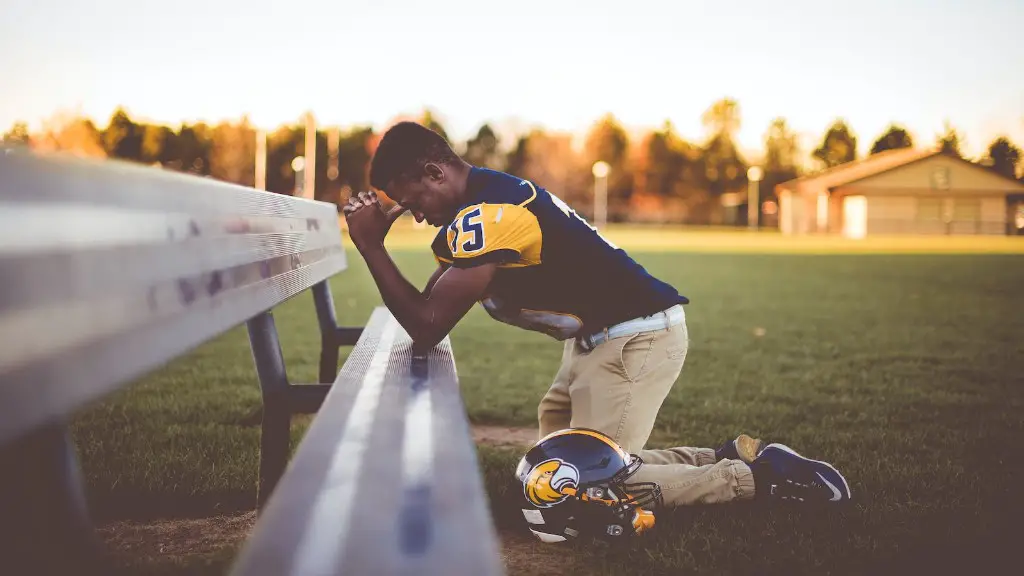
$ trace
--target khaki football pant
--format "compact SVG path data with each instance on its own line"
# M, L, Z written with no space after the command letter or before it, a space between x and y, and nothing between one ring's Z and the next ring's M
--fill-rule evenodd
M538 410L540 437L568 427L583 427L598 430L613 438L626 451L640 456L645 463L628 482L655 482L662 488L665 507L719 502L753 498L754 484L750 468L741 460L724 460L716 462L714 449L685 447L653 450L645 449L659 409L681 372L688 349L688 333L685 321L671 328L619 337L604 342L588 352L571 339L565 341L561 365L552 385L541 401Z

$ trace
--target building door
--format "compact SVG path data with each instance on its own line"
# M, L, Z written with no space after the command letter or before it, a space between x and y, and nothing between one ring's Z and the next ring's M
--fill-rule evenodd
M847 196L843 198L843 236L857 239L866 237L867 232L867 215L868 211L867 198L864 196Z
M978 198L966 197L957 197L953 199L952 214L952 219L950 229L951 234L979 234L981 226L981 200Z

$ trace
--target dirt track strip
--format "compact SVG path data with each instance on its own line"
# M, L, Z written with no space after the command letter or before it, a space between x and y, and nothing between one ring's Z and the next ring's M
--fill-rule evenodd
M99 537L119 563L161 564L165 561L189 565L188 558L208 557L240 546L255 524L256 512L202 518L160 520L149 522L117 521L98 528ZM533 576L565 574L565 556L554 549L543 547L526 534L501 533L501 554L509 575L522 574ZM536 429L479 425L473 427L474 438L480 444L522 449L536 441Z

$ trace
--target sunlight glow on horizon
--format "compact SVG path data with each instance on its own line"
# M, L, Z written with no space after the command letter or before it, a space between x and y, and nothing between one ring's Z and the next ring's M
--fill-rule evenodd
M79 111L103 128L115 108L123 105L135 119L177 125L183 121L217 122L246 116L265 129L299 121L303 111L312 110L321 125L382 127L396 117L432 109L454 141L461 143L487 121L500 132L505 150L514 144L511 138L533 126L580 135L608 111L632 131L656 129L669 119L683 138L700 143L705 135L700 116L717 98L738 100L742 121L737 137L742 150L760 152L770 120L781 115L801 138L801 156L806 157L835 118L845 118L857 136L862 156L892 121L909 129L917 146L931 146L947 119L965 138L964 153L977 157L992 139L1003 134L1024 147L1024 75L1024 52L1016 45L1024 4L1010 0L892 0L864 0L851 7L799 0L775 7L748 0L733 2L726 10L710 1L613 3L522 0L513 10L490 11L466 0L444 0L427 6L393 0L264 2L180 0L172 10L154 3L109 0L69 6L58 0L16 0L0 9L0 75L12 89L0 93L0 132L22 119L34 128L58 111Z

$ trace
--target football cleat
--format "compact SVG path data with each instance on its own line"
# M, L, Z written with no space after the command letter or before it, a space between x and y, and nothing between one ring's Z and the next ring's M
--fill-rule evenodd
M789 447L779 443L773 443L766 446L751 466L755 483L755 498L804 503L840 503L851 500L851 492L846 480L835 467L825 462L805 458Z
M715 450L716 458L716 462L724 459L741 460L748 464L752 464L761 452L765 445L761 439L756 439L746 434L740 434L736 439L728 441Z

